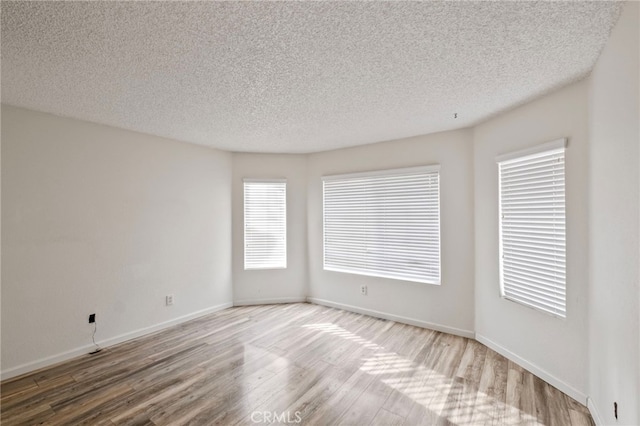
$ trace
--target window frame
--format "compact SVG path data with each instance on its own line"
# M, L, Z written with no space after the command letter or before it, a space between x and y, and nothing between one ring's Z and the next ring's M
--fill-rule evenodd
M372 276L382 278L433 285L441 285L442 281L442 241L441 234L442 230L441 197L441 187L440 164L432 164L423 166L389 169L323 176L322 181L323 185L322 198L323 217L322 221L323 231L323 270L337 272L366 276ZM327 218L326 205L326 183L332 181L385 176L394 177L405 175L414 175L419 173L428 174L435 174L437 178L436 195L435 199L437 203L437 254L438 258L437 263L437 279L419 279L412 277L396 275L392 272L388 272L384 273L372 271L354 270L327 265L326 257L327 253L327 229L326 222Z
M520 150L497 156L495 160L498 168L498 225L499 263L499 294L501 298L551 316L564 320L567 316L567 278L566 274L567 268L567 234L566 187L567 181L566 164L567 138L561 138L556 140ZM564 213L563 219L564 231L562 238L564 251L564 261L562 271L564 275L563 290L563 301L552 308L546 309L527 300L525 296L521 298L506 294L505 281L505 241L503 229L505 225L503 213L503 187L502 166L533 159L538 157L558 155L562 153L562 188L563 204L562 209ZM557 234L553 233L554 241ZM534 299L530 296L529 300Z
M287 225L287 180L285 179L244 178L243 181L243 270L259 270L282 269L286 269L288 264ZM282 219L283 223L283 257L281 264L269 266L248 266L247 261L248 242L247 239L247 211L248 207L247 202L247 184L257 184L282 184L284 189L283 210L283 215Z

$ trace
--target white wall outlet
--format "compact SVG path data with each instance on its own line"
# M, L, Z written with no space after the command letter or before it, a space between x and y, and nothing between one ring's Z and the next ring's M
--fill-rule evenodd
M360 287L360 291L361 295L367 295L367 286L365 285L361 285Z
M166 296L166 306L170 306L174 304L174 295L171 294Z

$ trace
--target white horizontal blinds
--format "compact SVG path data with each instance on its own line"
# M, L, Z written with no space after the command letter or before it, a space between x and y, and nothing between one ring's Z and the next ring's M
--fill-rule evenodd
M286 181L262 181L244 180L244 266L247 269L286 268Z
M500 189L501 257L501 283L502 295L506 298L538 309L560 317L566 317L566 253L565 230L565 169L564 142L561 147L499 162Z
M328 177L324 177L324 269L436 284L440 284L440 244L439 173L437 167L431 167Z

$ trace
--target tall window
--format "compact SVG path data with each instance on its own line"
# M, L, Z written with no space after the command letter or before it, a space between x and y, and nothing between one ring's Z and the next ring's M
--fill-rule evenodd
M260 180L244 179L244 269L253 269L286 268L287 264L286 251L286 180Z
M423 167L323 177L324 191L324 269L329 270L435 284L440 284L440 221L439 198L439 166Z
M565 149L566 141L562 139L528 150L502 156L497 159L499 167L500 217L500 243L501 295L508 299L560 317L566 317L566 258L565 235Z

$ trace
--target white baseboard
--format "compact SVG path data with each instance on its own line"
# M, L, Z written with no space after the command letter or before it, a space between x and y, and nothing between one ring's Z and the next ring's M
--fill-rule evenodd
M534 364L498 344L487 338L477 333L476 334L476 340L498 353L509 359L558 389L579 402L586 405L588 401L586 395L565 382L561 380Z
M589 411L596 426L602 426L606 423L603 422L598 410L595 404L591 398L587 396L587 407Z
M274 304L280 304L295 303L306 302L308 298L300 296L302 297L287 297L279 298L257 299L245 299L237 300L233 302L233 306L261 305Z
M377 311L331 301L312 297L308 297L306 301L316 304L345 310L388 320L443 332L473 339L475 335L474 331L465 330L424 321L420 320Z
M35 371L39 369L47 367L91 352L96 347L92 344L88 344L71 350L19 365L18 366L3 370L0 373L0 380L4 380L19 376L23 374Z
M201 310L150 326L142 328L106 339L96 342L100 347L104 348L155 332L190 320L195 318L219 311L234 306L229 302ZM59 363L86 354L95 349L94 344L89 344L61 353L43 358L0 371L0 380L5 380L11 378Z

